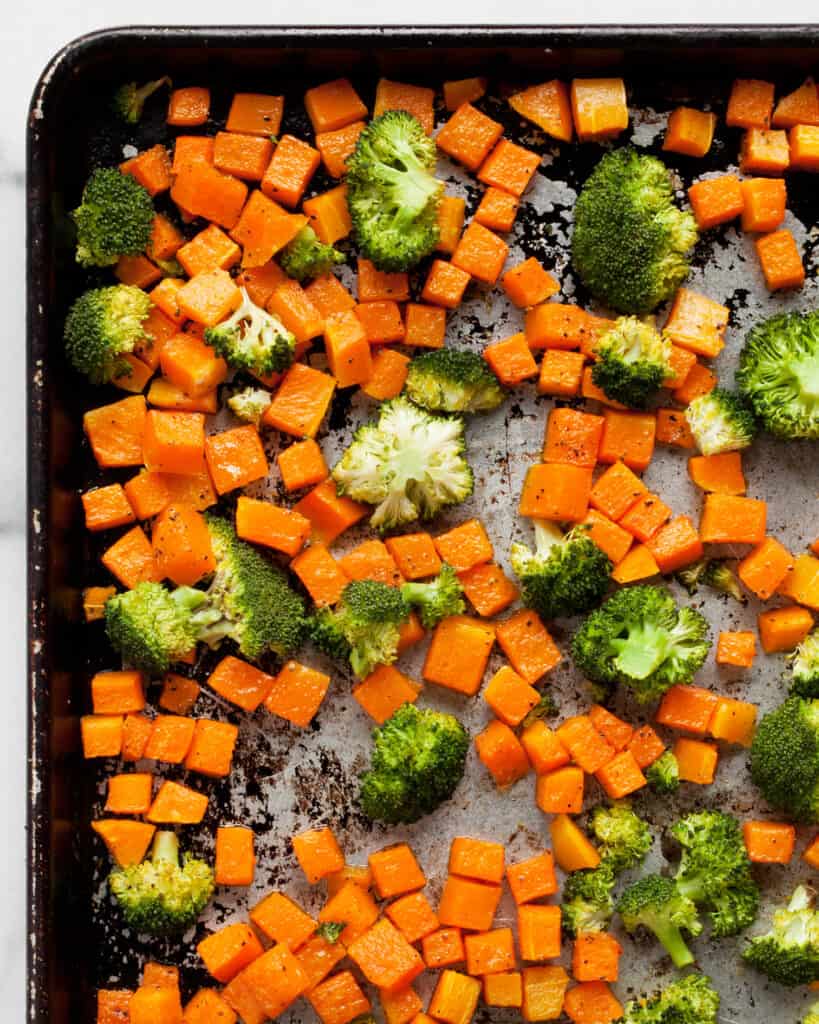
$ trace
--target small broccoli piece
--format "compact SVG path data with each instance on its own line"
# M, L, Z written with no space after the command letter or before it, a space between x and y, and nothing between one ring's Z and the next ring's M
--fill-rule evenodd
M615 1024L717 1024L721 997L712 986L710 979L705 975L693 973L672 982L664 989L647 1000L631 1001L626 1005L623 1016Z
M700 452L705 455L713 455L747 448L753 441L756 431L754 416L750 409L739 395L722 388L715 388L710 392L696 398L687 405L685 416Z
M383 271L407 271L434 250L439 238L437 212L443 192L443 183L435 178L436 146L416 118L407 111L388 111L373 119L360 135L354 151L347 161L347 202L357 242L363 255Z
M86 291L71 306L64 326L64 338L68 357L75 369L87 376L92 383L101 384L128 373L130 368L123 356L133 351L137 344L147 338L142 325L152 309L152 303L147 293L134 286L120 284Z
M616 875L637 866L644 860L653 842L653 838L647 823L634 812L627 801L618 801L607 807L599 806L594 809L591 816L591 829L598 841L598 849L604 864L608 864Z
M670 298L688 274L689 267L686 254L696 243L698 235L694 217L676 208L669 173L660 160L628 148L621 148L605 155L585 183L575 204L575 221L572 245L573 263L581 279L594 296L616 311L626 314L643 314L651 312L661 303Z
M632 316L620 317L595 345L596 362L592 366L592 380L609 398L636 409L644 409L670 375L671 343L650 324Z
M702 559L676 572L674 579L682 585L691 596L696 594L700 585L704 585L733 598L740 603L745 604L747 600L742 592L736 576L725 560L715 559Z
M819 822L819 700L807 700L794 696L761 718L751 746L750 765L752 779L770 805L800 821Z
M288 276L300 282L326 274L336 265L345 262L345 256L331 245L322 243L311 226L305 225L279 255L279 263Z
M262 388L246 387L232 395L227 402L228 406L233 414L239 419L248 423L253 423L258 426L264 413L269 406L272 400L270 392Z
M363 811L370 819L390 824L411 823L432 812L451 797L463 776L470 735L453 715L428 709L419 710L414 704L405 703L380 727L373 730L374 747L370 769L361 776L360 802Z
M327 942L334 945L339 939L347 925L346 922L327 921L320 924L314 933L315 936L323 938Z
M178 839L173 831L158 831L154 839L151 858L135 865L112 871L108 879L109 888L120 907L127 924L137 932L160 936L181 932L192 926L212 896L214 889L214 876L211 867L204 861L185 854L180 865Z
M524 730L536 722L543 719L556 717L559 713L559 707L551 692L547 692L541 694L539 701L528 713L523 719L521 725Z
M626 930L631 933L642 927L651 931L664 947L678 969L693 963L694 959L680 932L685 929L692 937L698 935L702 930L695 904L689 899L681 894L672 880L656 875L649 875L640 879L628 887L621 896L616 906Z
M427 629L432 629L445 617L462 613L465 609L465 603L463 599L463 588L454 569L448 563L443 563L439 574L434 580L427 582L411 582L403 584L401 588L401 595L408 604L418 609L422 625Z
M586 676L595 682L609 686L620 684L629 688L641 704L656 699L674 684L689 684L706 658L710 646L707 621L698 611L687 607L678 608L668 591L654 585L637 585L619 590L603 605L591 613L574 636L572 650L576 664Z
M534 553L528 546L518 543L512 544L510 554L512 569L521 581L523 602L546 620L587 612L599 603L609 586L612 563L605 553L591 540L583 527L576 527L564 536L556 524L543 520L534 520L534 526L536 547Z
M423 411L402 396L381 404L377 423L369 423L359 428L352 443L331 472L339 493L376 506L370 521L371 526L380 530L387 530L416 520L432 518L444 507L464 501L473 491L473 475L465 457L464 423L459 417L439 417Z
M323 653L337 661L346 661L350 659L351 646L345 635L340 619L331 608L324 608L320 609L308 618L306 626L307 636Z
M774 913L772 927L767 933L752 939L742 954L744 960L773 981L788 987L803 985L819 980L819 914L814 906L815 893L801 884L795 890L786 908L781 908Z
M77 230L76 261L85 266L112 266L121 256L142 254L150 240L154 214L153 202L147 190L131 176L121 173L118 168L95 169L84 187L80 206L71 213Z
M733 817L717 811L704 811L689 814L674 824L669 831L683 849L675 879L678 889L682 894L709 912L713 935L720 937L733 935L750 925L757 916L759 901L759 889L751 874L751 865L740 826Z
M809 1007L807 1012L802 1019L801 1024L819 1024L819 1001L816 1001Z
M780 314L762 322L751 330L741 353L736 378L737 385L769 432L783 439L819 439L819 311Z
M410 361L405 387L406 394L415 404L433 412L461 412L474 413L493 410L504 401L505 392L484 359L471 351L443 348L416 356Z
M662 794L671 794L676 792L680 787L679 765L676 757L671 750L666 750L662 755L643 771L650 787L656 792Z
M288 369L293 362L295 349L295 337L281 322L278 318L253 303L246 290L241 288L241 304L230 317L214 327L207 328L204 333L204 339L233 369L246 371L260 377Z
M114 94L112 103L114 110L123 121L134 125L139 122L142 116L144 105L148 98L164 86L172 87L171 79L167 76L163 77L140 86L135 82L129 82L118 88Z
M595 869L579 870L569 873L564 883L562 895L562 922L564 930L571 936L576 936L578 932L607 930L612 918L614 909L613 891L615 883L615 876L610 864L604 862Z
M819 698L819 629L814 629L798 646L788 659L791 673L791 693L806 698Z

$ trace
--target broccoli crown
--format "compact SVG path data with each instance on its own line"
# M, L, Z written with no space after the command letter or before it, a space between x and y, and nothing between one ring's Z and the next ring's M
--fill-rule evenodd
M275 316L253 303L246 290L241 288L241 304L230 317L214 327L207 328L204 333L204 340L235 369L245 371L261 377L286 370L293 363L295 348L295 337Z
M306 628L309 639L322 651L331 658L340 661L345 661L349 659L351 651L351 647L342 628L342 621L335 611L326 607L320 609L314 614L308 618Z
M559 707L557 702L551 692L547 691L542 693L538 702L527 714L520 724L524 730L536 722L548 718L555 718L559 713Z
M440 236L437 215L444 185L434 177L436 150L434 141L426 135L419 121L406 111L388 111L372 120L360 135L354 151L347 161L347 201L356 239L363 255L383 271L407 271L435 249Z
M204 861L185 854L180 865L178 842L175 832L161 831L156 833L153 844L151 858L139 864L112 871L108 880L110 890L120 907L127 924L138 932L159 936L182 931L193 925L214 892L214 876L211 867Z
M694 958L682 937L681 929L693 936L698 935L702 928L695 905L691 900L681 894L673 881L658 875L648 875L636 881L623 892L616 906L626 930L631 933L641 926L651 931L664 947L677 968L681 968L693 962Z
M560 529L554 523L543 520L534 520L535 551L520 543L511 544L510 555L512 569L520 580L523 602L546 620L586 612L598 604L608 589L612 567L610 559L589 537L583 527L577 527L564 536Z
M663 794L671 794L677 791L680 785L679 770L679 765L676 757L671 750L666 750L661 756L645 769L644 773L648 783L655 792Z
M791 693L806 698L819 698L819 629L814 629L797 647L789 658L789 662L791 673Z
M786 439L819 439L819 311L780 314L764 321L751 330L741 353L736 379L739 389L751 404L767 431Z
M400 592L407 604L417 608L423 625L427 629L432 629L445 617L462 613L465 609L465 603L463 599L463 588L454 569L448 563L443 563L439 574L434 580L427 582L412 582L403 584Z
M750 759L751 777L769 804L797 820L812 822L819 821L819 700L807 700L795 695L762 717L752 743Z
M133 589L112 596L105 604L106 631L110 641L126 663L139 668L153 676L161 675L169 669L170 665L192 651L198 639L197 611L203 609L207 601L206 593L189 587L181 587L172 592L156 582L142 582Z
M373 580L358 580L346 585L338 604L333 610L323 609L314 616L309 626L309 634L318 647L330 656L340 659L348 658L356 676L367 676L377 665L393 663L397 658L401 626L409 616L410 608L398 588Z
M452 715L427 709L420 710L413 704L403 704L384 724L373 732L374 746L370 769L361 776L360 800L362 809L369 818L391 824L410 823L435 810L452 795L463 775L469 743L469 735L459 721Z
M814 907L814 894L804 886L799 886L794 892L789 904L775 912L771 929L763 935L753 938L743 953L744 960L775 982L790 987L807 984L819 980L819 915Z
M812 1003L805 1015L802 1019L801 1024L819 1024L819 1001Z
M637 585L619 590L603 605L590 614L574 637L572 647L574 659L586 676L596 682L610 686L617 684L626 685L642 704L657 698L673 685L689 683L703 663L710 647L707 622L699 612L688 607L678 608L668 591L654 585Z
M129 124L135 124L140 121L145 103L150 96L164 86L171 86L171 80L167 75L163 77L140 86L135 82L125 83L115 91L112 102L113 108L120 118Z
M377 423L366 424L359 428L352 443L331 472L339 493L376 506L369 524L380 530L387 530L416 520L433 518L443 507L464 501L473 491L473 474L465 458L464 422L459 418L434 416L402 397L381 404Z
M598 841L598 848L604 863L609 865L615 874L637 866L644 860L653 842L653 838L647 823L634 812L627 801L619 801L608 807L599 806L594 809L591 816L591 829Z
M119 284L85 291L70 308L64 327L64 337L67 355L75 369L87 376L93 384L103 384L131 369L122 356L131 352L138 343L146 338L143 325L153 306L147 293L134 286Z
M122 255L137 255L144 251L150 240L154 214L153 202L147 190L131 176L120 172L118 168L95 169L84 187L80 206L71 213L77 230L76 260L84 266L112 266Z
M722 388L715 388L710 392L696 398L687 406L685 415L698 448L706 456L743 449L751 444L757 431L754 415L741 396Z
M587 180L576 202L572 249L574 265L584 283L596 298L623 314L642 314L650 312L671 296L686 277L689 269L686 253L695 245L698 235L694 218L675 207L669 173L660 160L622 147L605 155Z
M660 389L670 374L671 343L651 325L633 316L619 318L598 342L595 348L596 361L592 369L592 381L610 398L633 408L644 409L650 400Z
M279 263L288 276L300 282L328 273L332 267L345 261L345 256L331 245L322 243L311 226L305 225L279 255Z
M702 559L679 570L674 577L686 590L692 596L697 593L700 585L705 585L716 591L727 595L744 604L746 599L741 589L735 573L724 560L714 559Z
M720 937L735 934L751 924L758 913L759 891L751 873L751 866L740 826L733 817L717 811L703 811L689 814L675 823L669 830L682 848L681 860L675 878L679 891L709 912L713 934Z
M672 982L663 990L647 1000L630 1002L626 1005L623 1017L616 1024L717 1024L720 998L707 976L693 973Z
M412 359L409 365L405 388L407 396L418 405L433 412L466 412L473 413L493 410L504 401L505 392L484 359L471 351L443 348L419 355Z
M235 393L228 399L227 403L232 413L239 419L245 422L259 424L262 416L271 403L271 393L264 388L247 387Z
M610 864L604 862L595 869L587 869L571 872L565 880L562 893L562 926L568 934L574 936L579 932L606 930L610 924L614 908L613 891L615 883L615 874Z

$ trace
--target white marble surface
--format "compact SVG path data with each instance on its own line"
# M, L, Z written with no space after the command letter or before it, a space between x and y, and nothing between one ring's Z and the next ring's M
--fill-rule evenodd
M25 670L24 653L25 505L24 460L25 456L24 293L23 287L25 115L30 93L43 66L65 42L81 34L110 25L129 23L122 6L86 0L49 1L14 10L14 19L4 18L0 34L0 209L6 242L0 249L0 292L6 296L6 358L0 380L0 408L4 409L0 464L0 601L7 699L0 720L0 749L4 750L3 784L0 788L0 820L4 823L7 841L0 853L0 889L3 911L0 917L0 1016L7 1022L23 1021L25 941ZM416 24L462 24L603 23L643 24L674 21L697 23L764 23L774 18L783 23L817 22L815 0L780 0L775 9L752 0L690 0L679 8L660 7L655 0L623 0L615 5L602 5L596 0L573 0L572 5L547 5L518 0L500 6L491 0L416 0L410 8L395 7L386 16L382 3L360 0L352 8L323 0L301 0L296 11L302 24L387 24L402 24L410 15ZM210 0L170 5L159 0L144 0L135 11L142 24L226 23L234 11ZM248 0L240 7L243 24L269 24L271 4Z

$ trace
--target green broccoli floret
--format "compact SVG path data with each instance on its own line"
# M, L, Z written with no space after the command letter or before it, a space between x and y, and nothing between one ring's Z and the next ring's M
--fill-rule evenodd
M594 296L616 311L626 314L646 314L670 298L688 274L689 266L686 254L696 243L698 235L694 217L676 208L669 173L660 160L628 148L621 148L605 155L585 183L576 202L572 249L574 266L583 282Z
M650 324L633 316L619 318L609 330L600 338L595 347L595 361L592 368L592 380L609 398L636 409L644 409L670 375L671 343Z
M383 271L407 271L435 249L439 239L438 209L443 192L443 183L435 178L436 146L416 118L407 111L387 111L373 119L359 136L355 149L347 161L347 202L357 242L363 255Z
M416 356L410 361L405 387L406 394L415 404L434 412L464 412L473 413L494 410L504 401L505 392L484 359L471 351L443 348Z
M300 282L326 274L336 265L345 262L345 255L332 246L321 242L311 226L305 225L279 255L279 263L288 276Z
M554 697L550 691L542 693L538 702L527 714L522 721L521 725L524 730L536 722L545 719L556 717L559 713L559 707Z
M335 944L339 939L344 930L347 926L346 922L327 921L320 924L313 934L324 939L327 943Z
M819 439L819 311L779 314L757 325L749 334L741 353L736 378L737 385L769 432L785 439Z
M590 680L611 687L618 684L628 687L642 704L656 699L673 685L690 683L706 658L710 645L707 620L697 611L687 607L679 608L666 589L651 585L636 585L619 590L603 605L591 613L574 636L572 650L576 664Z
M713 935L720 937L733 935L750 925L756 919L759 903L759 889L751 874L751 865L740 826L733 817L717 811L704 811L689 814L674 824L669 831L683 849L675 879L679 892L709 912Z
M593 809L591 816L591 829L598 842L598 849L604 864L608 864L616 875L637 866L644 860L653 842L653 838L648 824L633 811L628 801L618 801L608 807L600 806Z
M685 415L699 451L705 455L713 455L747 448L753 441L756 431L755 417L741 396L722 388L715 388L710 392L691 401L686 409Z
M120 284L85 291L70 308L64 327L64 338L68 357L75 369L84 374L95 384L102 384L130 371L129 363L121 357L133 351L139 342L147 339L142 325L152 309L152 303L146 292L134 286Z
M640 879L628 887L621 896L616 906L626 930L631 934L641 927L650 930L664 947L678 969L693 963L694 959L680 932L685 929L692 937L698 935L702 929L694 903L680 893L674 882L667 878L656 875L649 875Z
M264 388L247 387L231 395L227 402L229 408L236 417L244 422L253 423L258 426L264 413L272 401L271 393Z
M413 704L405 703L380 727L373 730L374 747L370 769L361 776L360 802L363 811L370 819L392 824L411 823L432 812L452 796L464 773L466 756L469 746L469 735L459 721L450 714L427 709L420 710Z
M747 600L742 592L739 582L735 574L725 560L715 559L702 559L676 572L674 579L682 585L691 596L696 594L700 585L704 585L733 598L740 603L745 604Z
M815 894L805 886L801 885L796 888L786 908L781 908L774 913L772 928L765 934L752 939L742 954L744 960L773 981L788 987L803 985L819 980L819 915L814 906Z
M761 718L752 743L750 759L751 777L769 804L797 820L808 822L819 822L819 700L807 700L794 695Z
M210 866L204 861L185 854L180 865L178 839L173 831L158 831L155 836L150 859L135 865L113 870L108 879L109 888L120 907L127 924L137 932L160 936L181 932L192 926L211 898L214 890L214 875Z
M584 527L576 527L564 535L557 525L550 521L534 520L535 551L520 543L512 544L510 554L512 569L520 580L523 602L547 620L586 612L598 604L608 589L612 567L610 559L589 537Z
M650 787L656 792L662 794L671 794L676 792L680 787L679 765L676 757L671 750L666 750L662 755L643 771Z
M427 629L432 629L445 617L462 613L466 609L463 597L463 588L454 569L448 563L443 563L439 574L434 580L427 582L411 582L403 584L401 588L401 595L408 604L418 609L422 625Z
M565 880L562 893L562 925L567 934L574 936L579 932L607 930L612 918L614 909L613 891L615 883L615 876L610 864L604 863L594 869L578 870L570 873Z
M791 674L791 693L806 698L819 698L819 629L814 629L802 642L788 658Z
M140 121L145 103L149 97L164 86L172 87L171 79L167 76L163 77L140 86L135 82L126 83L117 89L113 97L113 108L120 118L129 124L135 124Z
M805 1015L802 1019L801 1024L819 1024L819 1001L812 1003Z
M712 986L710 979L705 975L693 973L672 982L663 990L647 1000L632 1000L625 1006L624 1015L614 1024L717 1024L721 997Z
M359 428L352 443L331 472L339 493L376 506L370 521L371 526L383 531L417 520L432 518L444 507L464 501L473 491L473 474L465 458L464 422L459 418L434 416L402 397L382 403L377 423L369 423Z
M241 304L230 317L214 327L207 328L204 333L204 339L233 369L245 371L260 377L276 372L284 372L293 362L296 342L293 334L287 330L278 318L256 305L250 298L246 290L241 288Z
M154 214L153 202L147 190L130 175L124 174L117 168L95 169L84 187L80 206L71 213L77 231L76 260L84 266L112 266L121 256L142 254L150 240Z

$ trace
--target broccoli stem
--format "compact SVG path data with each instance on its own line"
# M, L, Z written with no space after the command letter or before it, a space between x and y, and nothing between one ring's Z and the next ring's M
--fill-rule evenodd
M645 922L668 953L674 965L678 969L689 965L694 962L694 957L685 942L678 926L667 920L657 917L652 917L650 921Z
M179 862L179 845L177 835L172 831L158 831L153 842L151 859L154 864L166 862L178 866Z
M619 669L629 677L639 680L645 679L654 672L667 656L670 645L670 640L666 632L658 629L653 625L644 623L630 629L627 637L614 639L611 646L617 651L616 662Z
M706 897L706 890L701 877L694 875L689 875L682 879L676 879L677 887L681 894L695 903L699 903L705 901Z
M793 364L792 369L803 398L819 403L819 356L811 355Z

